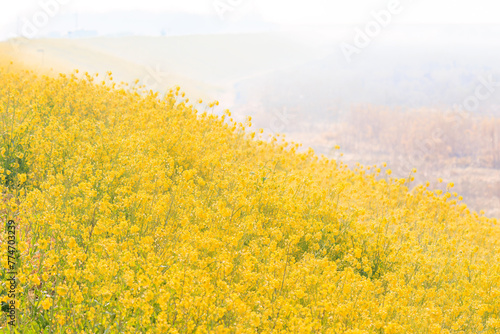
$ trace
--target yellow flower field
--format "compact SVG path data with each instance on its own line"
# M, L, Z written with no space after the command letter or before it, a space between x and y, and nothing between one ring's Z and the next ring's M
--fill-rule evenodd
M228 110L222 118L212 113L218 102L189 101L177 87L163 98L140 87L131 88L112 82L112 73L97 76L77 72L53 78L17 69L7 63L0 71L0 166L1 188L0 215L3 226L11 219L16 225L17 310L15 327L8 324L7 312L1 312L0 325L2 332L31 333L496 333L500 331L500 229L497 221L469 211L449 184L448 192L440 193L423 186L408 191L408 179L393 179L387 166L349 166L302 150L279 135L269 140L251 129L251 118L244 124L234 122ZM8 268L8 230L1 229L1 268ZM3 306L9 304L7 270L1 272L0 298Z

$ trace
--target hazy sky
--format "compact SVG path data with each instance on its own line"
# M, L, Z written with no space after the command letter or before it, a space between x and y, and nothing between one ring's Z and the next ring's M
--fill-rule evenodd
M2 3L0 13L0 18L2 25L15 20L18 15L28 15L40 8L42 4L56 1L67 4L61 5L63 12L86 11L133 10L137 9L157 11L161 10L182 11L203 14L215 14L215 6L226 4L242 11L252 11L260 14L263 19L278 23L296 23L305 24L320 23L324 24L333 23L360 23L365 22L371 10L383 9L392 1L399 2L401 7L405 9L398 19L401 23L500 23L500 2L496 0L385 0L258 0L178 0L172 1L146 0L18 0L0 0Z
M220 21L226 32L239 31L228 23L250 18L259 18L263 21L285 30L294 26L308 26L308 29L333 24L351 24L362 25L374 20L374 13L386 12L390 8L397 8L397 12L390 17L390 21L397 24L408 23L416 24L449 23L465 24L469 23L500 24L500 1L494 0L320 0L165 0L0 0L0 39L15 37L19 34L29 38L28 33L19 31L36 30L36 37L43 36L43 33L53 32L65 35L68 31L68 26L53 24L60 18L79 13L104 13L114 11L128 11L139 10L157 13L166 11L187 13L203 15ZM118 25L108 24L108 33L115 33L150 34L154 26L127 26L127 22L122 22ZM95 28L97 24L107 24L101 21L85 22L78 28L89 29L96 29L101 33L100 28ZM56 19L49 19L43 24L37 26L41 29L26 28L27 24L34 28L33 23L50 16ZM204 27L188 26L197 33L204 32ZM109 31L113 26L116 31ZM144 30L149 27L150 31ZM230 20L226 20L229 15Z

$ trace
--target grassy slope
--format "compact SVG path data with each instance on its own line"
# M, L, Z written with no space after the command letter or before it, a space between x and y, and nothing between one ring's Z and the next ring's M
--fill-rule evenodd
M2 220L13 218L18 224L18 247L20 251L18 328L24 333L61 330L65 332L263 332L366 332L370 333L495 332L500 327L499 229L496 221L472 214L448 194L437 194L421 186L408 194L404 179L376 179L377 169L350 170L335 161L316 157L313 152L297 153L298 145L275 138L267 143L241 125L211 115L209 106L188 104L175 89L164 99L120 89L101 84L81 74L51 78L18 71L9 64L0 71L0 101L3 137L2 169L8 187L3 188L4 198L12 198L1 205Z

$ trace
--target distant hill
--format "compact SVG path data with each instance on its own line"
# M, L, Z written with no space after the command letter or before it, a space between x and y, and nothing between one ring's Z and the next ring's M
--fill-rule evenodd
M78 39L21 39L11 40L3 45L10 51L14 58L40 69L48 69L52 68L56 71L70 71L77 68L91 73L112 71L118 81L133 82L136 78L153 90L163 91L175 85L181 85L190 96L216 99L226 98L227 103L231 105L234 84L244 79L258 76L278 70L291 68L322 56L318 52L319 48L311 48L299 40L291 38L289 34L275 33L192 35L182 36L148 37L141 36L84 38Z
M231 12L227 12L221 17L215 13L209 16L177 12L119 11L114 12L92 13L83 12L77 13L59 13L51 19L49 24L38 32L35 38L74 37L86 37L74 32L82 31L93 32L99 36L105 36L112 37L138 35L159 36L167 36L197 34L216 34L262 32L277 31L278 27L274 24L264 21L256 15L249 15L236 19L232 19ZM22 29L26 21L21 20L0 27L0 40L16 35L23 36Z

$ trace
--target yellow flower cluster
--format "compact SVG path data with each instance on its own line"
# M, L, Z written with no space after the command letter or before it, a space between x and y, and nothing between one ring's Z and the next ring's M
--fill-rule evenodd
M164 98L120 85L94 82L95 76L74 73L53 78L15 70L8 66L0 70L0 103L2 200L0 204L1 220L12 219L18 224L18 331L22 333L441 333L496 333L500 331L500 229L496 221L471 212L449 191L439 195L422 185L409 192L406 180L393 178L376 166L349 168L343 163L298 150L300 145L286 141L279 135L265 141L261 134L243 130L251 125L233 122L229 112L217 117L208 110L200 112L173 88ZM6 268L6 236L2 233L1 267ZM7 301L6 282L2 280L0 300ZM0 328L8 326L2 314Z

